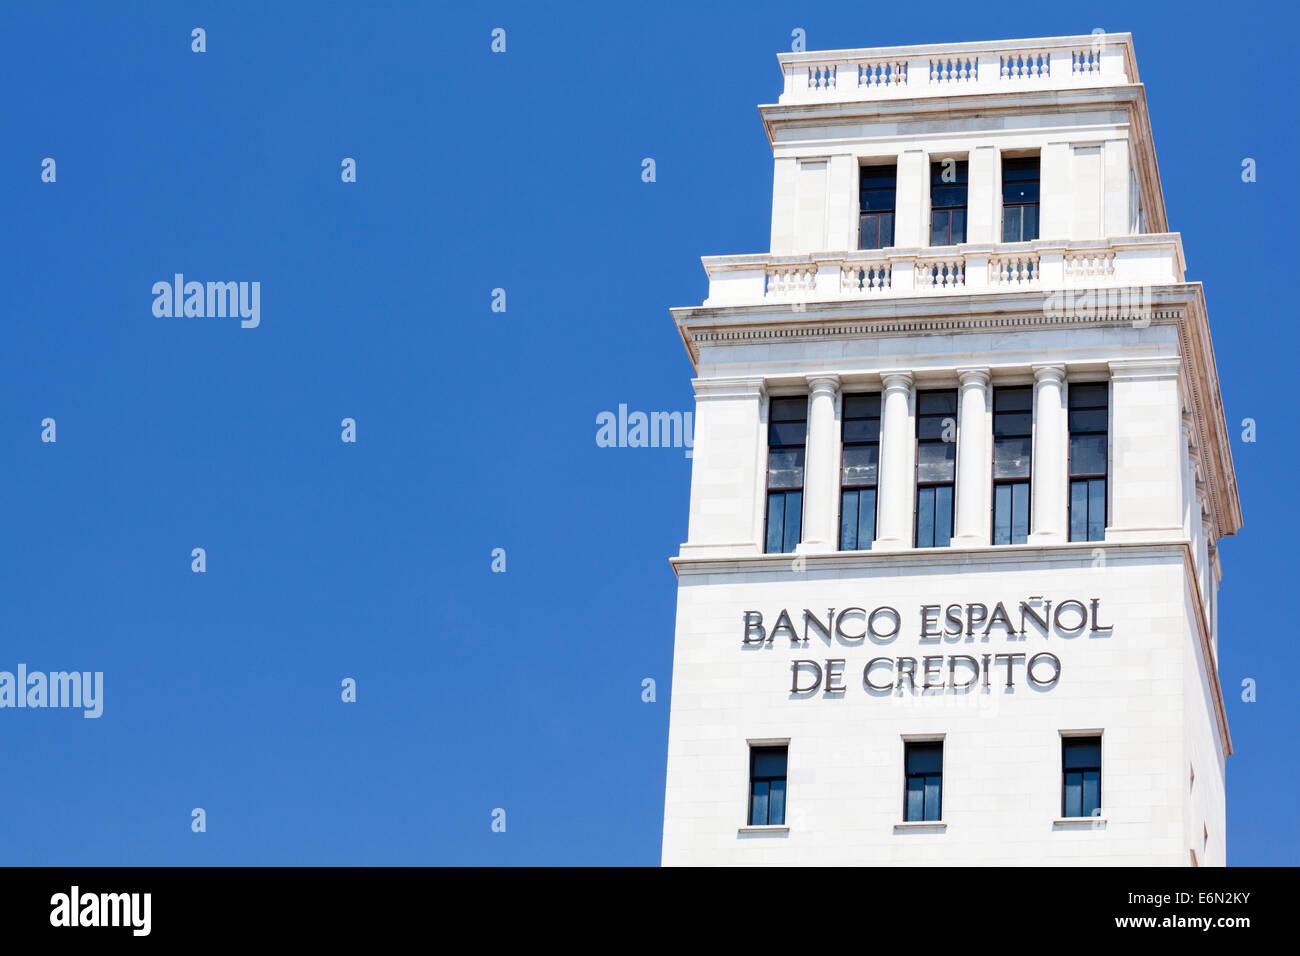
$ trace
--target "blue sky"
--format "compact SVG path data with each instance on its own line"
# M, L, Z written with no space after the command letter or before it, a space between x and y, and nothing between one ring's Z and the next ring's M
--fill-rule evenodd
M657 864L661 832L676 582L667 561L685 537L690 465L680 450L597 448L595 416L605 409L692 409L689 363L666 310L704 298L700 255L764 251L769 236L771 157L755 107L780 93L776 57L799 26L814 49L1130 30L1147 90L1171 228L1184 234L1189 278L1204 280L1247 527L1222 545L1221 670L1236 753L1228 762L1230 863L1296 864L1297 820L1276 807L1300 787L1295 748L1297 649L1283 597L1293 588L1296 339L1288 295L1295 210L1291 9L1256 7L1229 24L1211 5L949 5L932 17L906 5L705 4L321 5L247 3L7 4L0 15L5 304L0 350L0 522L0 669L104 671L104 717L63 710L0 710L0 861L9 864ZM260 281L262 323L153 317L151 285L178 272L198 281ZM344 676L358 680L357 704L339 701ZM1258 183L1240 182L1242 158L1258 160ZM1258 442L1239 442L1243 417L1258 421ZM207 53L191 53L191 28L207 29ZM1257 703L1239 700L1242 678L1258 680ZM357 183L340 182L342 158L357 159ZM207 810L207 833L190 832L192 808ZM494 27L507 29L507 53L489 51ZM206 548L207 573L191 573L192 548ZM491 573L492 549L506 548L507 573ZM57 182L40 182L42 158L56 159ZM642 678L658 681L657 702L641 702ZM339 440L343 418L356 419L357 443ZM656 159L657 182L641 182L642 158ZM56 419L57 443L39 440L45 417ZM507 312L491 311L492 289L506 289ZM489 826L496 807L508 812L504 835Z

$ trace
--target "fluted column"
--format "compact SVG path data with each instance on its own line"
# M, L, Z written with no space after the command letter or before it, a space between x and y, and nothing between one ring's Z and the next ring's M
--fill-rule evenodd
M804 507L802 539L796 550L800 553L823 553L835 551L838 545L837 522L839 439L836 410L840 381L836 375L807 376L810 389L809 415L805 459Z
M1067 541L1067 422L1063 401L1064 367L1058 365L1034 366L1035 388L1034 405L1035 409L1032 472L1031 479L1033 512L1029 542L1043 544Z
M956 516L953 546L976 547L990 545L990 496L987 482L991 469L987 420L989 377L989 369L960 369L958 444L956 458Z
M913 468L914 438L911 413L912 374L907 371L882 372L882 426L878 491L877 537L873 545L874 550L898 550L912 546L912 524L914 485L915 478Z

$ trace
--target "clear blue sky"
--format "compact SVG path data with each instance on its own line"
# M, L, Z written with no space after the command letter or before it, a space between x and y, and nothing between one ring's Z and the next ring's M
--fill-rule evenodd
M812 49L1131 30L1147 90L1171 226L1185 237L1189 276L1205 283L1247 528L1222 546L1221 666L1236 754L1228 761L1230 862L1296 864L1297 818L1277 809L1296 789L1297 637L1289 631L1296 528L1296 324L1289 296L1295 247L1293 10L1256 5L1229 23L1211 4L954 4L921 16L915 6L838 3L651 4L343 5L241 3L7 4L0 14L4 283L0 368L0 669L104 671L104 717L88 721L75 711L0 710L0 862L8 864L655 864L659 860L675 594L669 559L685 536L690 464L678 450L597 448L595 416L605 409L692 409L691 370L667 310L703 300L701 255L764 251L769 236L771 157L755 107L780 93L776 56L802 26ZM232 319L155 319L150 287L179 271L193 279L261 281L261 327L245 331ZM1258 420L1258 443L1240 444L1242 418ZM1240 182L1242 157L1258 160L1258 183ZM359 681L356 705L339 701L343 677ZM492 28L507 29L507 53L489 52ZM358 183L340 182L342 158L357 159ZM1258 702L1239 701L1244 677L1258 679ZM192 548L206 548L208 572L190 572ZM641 702L642 678L658 680L658 702ZM207 53L190 52L194 26L207 29ZM190 832L193 807L207 810L207 833ZM342 418L357 420L357 443L340 441ZM57 182L40 182L42 158L57 160ZM657 160L657 183L641 182L642 158ZM40 442L45 417L57 420L57 443ZM507 809L506 834L490 831L495 807ZM507 312L490 311L495 287L507 289ZM489 569L496 547L507 549L507 573Z

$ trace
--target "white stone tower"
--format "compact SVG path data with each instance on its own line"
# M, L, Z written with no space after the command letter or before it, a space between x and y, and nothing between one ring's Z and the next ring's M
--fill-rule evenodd
M775 156L770 253L707 257L708 299L672 313L695 370L696 422L688 538L673 561L679 581L663 846L664 864L1224 864L1224 764L1231 747L1217 671L1218 542L1243 524L1201 284L1186 280L1181 236L1169 231L1147 111L1129 34L1078 37L781 54L782 95L759 110Z

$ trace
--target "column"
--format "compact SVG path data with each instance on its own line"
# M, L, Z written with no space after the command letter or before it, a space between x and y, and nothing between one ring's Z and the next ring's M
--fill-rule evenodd
M827 553L837 550L839 431L836 411L840 381L836 375L817 375L806 377L810 387L809 419L805 453L804 507L802 539L796 550L800 553Z
M1035 380L1033 457L1031 478L1032 504L1030 543L1043 544L1061 543L1067 541L1067 423L1063 399L1064 367L1057 365L1033 366Z
M908 371L882 372L882 428L878 490L877 536L872 549L888 551L911 547L914 485L913 457L915 445L911 411L912 374Z
M991 469L988 411L989 369L964 369L959 371L959 414L956 461L956 497L955 532L952 544L957 547L987 546L991 543L989 510L990 502L988 479Z
M694 379L696 397L688 537L680 552L683 557L725 557L760 554L763 550L765 461L762 453L766 445L764 405L767 396L762 378Z

